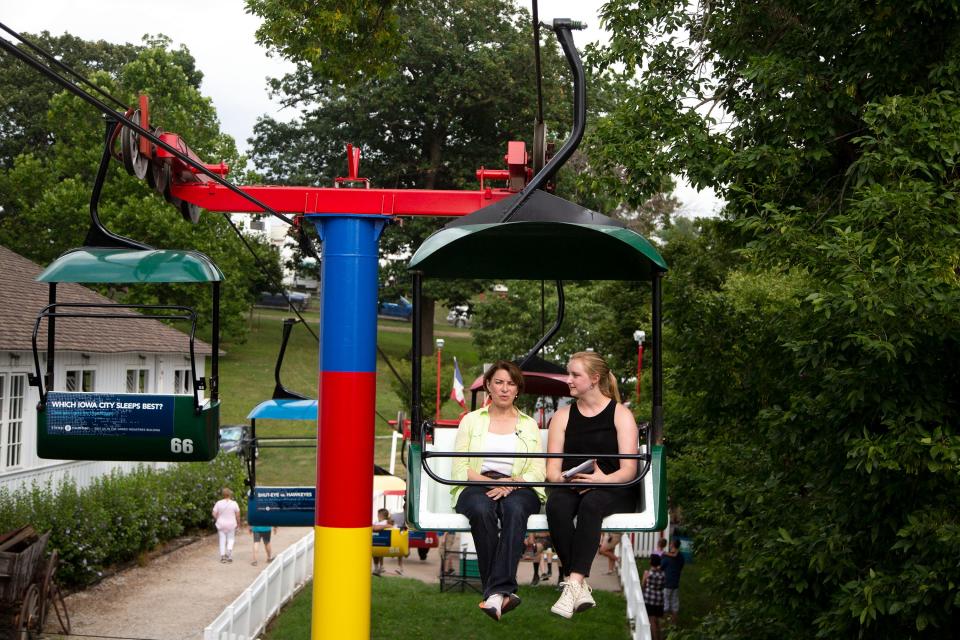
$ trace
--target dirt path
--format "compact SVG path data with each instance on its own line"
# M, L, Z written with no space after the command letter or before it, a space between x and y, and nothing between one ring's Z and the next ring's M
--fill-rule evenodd
M218 541L215 534L154 559L145 566L127 569L82 592L71 595L66 601L75 633L90 637L105 636L165 640L197 640L202 638L203 629L246 589L265 567L262 548L259 566L251 566L252 538L248 528L237 535L233 564L219 563ZM432 549L424 562L414 552L404 560L403 577L417 579L429 583L438 583L440 558L436 549ZM613 591L620 589L617 577L606 575L606 560L599 557L594 562L590 583L595 588ZM273 538L273 552L278 554L310 532L311 528L280 528ZM398 559L386 558L384 579L397 578ZM520 584L529 584L532 573L530 563L522 562L518 572Z
M82 592L74 594L66 599L73 625L72 632L79 634L130 637L163 640L193 640L202 638L203 629L249 586L266 565L262 548L258 566L251 566L252 536L247 527L237 534L233 564L220 564L216 533L151 561L146 566L127 569ZM311 528L282 528L273 536L272 547L276 555L308 533Z

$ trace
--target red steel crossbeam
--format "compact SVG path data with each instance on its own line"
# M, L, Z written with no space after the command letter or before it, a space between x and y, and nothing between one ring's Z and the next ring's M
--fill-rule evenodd
M481 190L467 190L369 189L369 180L359 176L360 149L347 144L348 177L336 179L337 188L321 187L254 185L237 187L242 191L278 213L305 214L347 214L405 216L462 216L507 197L522 189L529 176L524 142L511 141L504 159L508 167L504 170L480 170ZM224 185L217 182L163 148L153 147L156 161L170 162L172 178L169 195L212 212L261 213L265 210ZM209 171L223 177L230 169L224 164L204 164L176 133L161 132L160 139ZM508 188L492 188L484 185L484 180L507 180ZM340 188L340 184L361 184L368 188Z
M511 195L511 191L504 189L486 189L482 191L391 189L355 189L291 186L242 186L242 190L280 213L311 214L315 213L392 215L397 216L463 216ZM171 186L172 195L213 212L257 213L264 211L225 187L211 181L206 184L175 184Z

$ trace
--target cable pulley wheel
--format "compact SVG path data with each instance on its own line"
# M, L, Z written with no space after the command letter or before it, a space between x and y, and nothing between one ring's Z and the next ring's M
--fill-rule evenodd
M147 183L150 187L152 189L162 193L162 189L157 189L158 180L161 176L157 173L163 170L159 165L162 164L160 160L154 157L149 163L149 168L145 177ZM152 128L151 131L155 136L159 137L161 133L160 128Z
M532 166L533 174L536 175L543 167L546 163L546 127L544 122L539 122L535 124L532 157Z
M171 175L170 163L162 160L156 160L151 166L150 174L148 176L148 184L156 191L164 196L169 186Z
M129 174L134 175L140 179L145 179L150 167L150 162L148 157L144 156L140 153L139 144L140 136L136 131L129 127L124 126L120 135L121 139L121 149L124 165ZM140 124L140 110L134 112L130 118L131 121L138 125Z
M185 201L181 201L180 206L180 211L183 219L194 224L198 224L200 217L200 209L197 205Z
M172 177L167 183L162 193L165 200L170 204L179 210L181 210L181 205L183 201L173 195L171 190L172 182Z

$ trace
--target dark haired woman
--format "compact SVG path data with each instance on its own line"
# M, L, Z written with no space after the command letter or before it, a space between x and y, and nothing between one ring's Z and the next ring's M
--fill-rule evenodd
M459 425L455 441L455 452L486 452L491 456L453 458L452 480L487 481L506 480L528 482L542 482L544 477L544 460L519 457L498 457L497 453L518 454L542 451L539 429L535 420L519 411L515 405L516 398L523 389L523 374L516 365L507 361L497 361L484 375L484 386L491 400L489 405L465 415ZM489 485L457 485L451 491L455 510L468 518L475 543L484 599L479 606L485 613L495 620L518 605L516 572L523 549L528 517L539 511L544 495L542 489Z

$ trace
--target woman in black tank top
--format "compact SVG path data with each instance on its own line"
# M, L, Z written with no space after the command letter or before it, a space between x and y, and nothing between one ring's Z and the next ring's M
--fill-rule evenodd
M637 476L637 459L593 458L589 456L603 454L636 454L638 450L638 429L632 413L620 403L616 380L605 361L594 352L579 352L572 356L568 365L568 382L574 402L557 412L549 425L548 452L585 454L581 457L547 459L547 481L566 482L563 472L589 460L595 460L594 470L577 473L570 480L597 484L596 488L549 488L546 510L551 538L560 560L564 591L551 611L566 618L596 605L586 580L598 548L603 518L614 513L636 511L637 488L607 488L603 484L628 482Z

